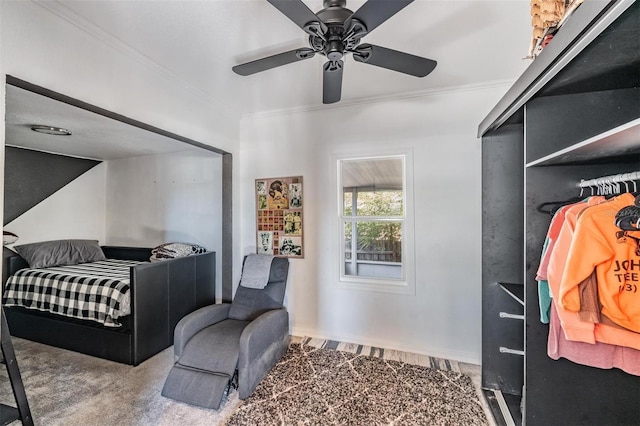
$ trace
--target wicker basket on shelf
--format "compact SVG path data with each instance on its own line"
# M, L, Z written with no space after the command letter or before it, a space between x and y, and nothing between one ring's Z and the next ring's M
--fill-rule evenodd
M531 6L532 38L528 58L535 58L550 41L555 33L562 25L571 14L584 0L531 0L530 4Z

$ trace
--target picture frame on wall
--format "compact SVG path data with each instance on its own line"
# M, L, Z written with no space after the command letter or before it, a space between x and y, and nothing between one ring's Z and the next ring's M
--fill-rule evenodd
M304 258L303 231L303 179L301 175L291 177L265 178L255 180L256 212L256 253L270 254L282 257L297 258Z

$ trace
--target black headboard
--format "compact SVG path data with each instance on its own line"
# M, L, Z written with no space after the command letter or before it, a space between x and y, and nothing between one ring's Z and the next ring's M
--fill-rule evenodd
M151 254L152 248L134 247L112 246L100 246L106 258L111 259L135 260L138 261L149 261Z
M3 246L3 259L2 282L4 286L9 276L13 275L17 271L28 267L27 262L23 258L13 251Z

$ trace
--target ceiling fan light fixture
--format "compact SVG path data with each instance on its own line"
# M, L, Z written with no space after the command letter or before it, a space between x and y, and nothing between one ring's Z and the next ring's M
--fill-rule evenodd
M64 136L68 136L72 134L70 130L58 127L42 125L32 125L30 130L40 133L52 135Z

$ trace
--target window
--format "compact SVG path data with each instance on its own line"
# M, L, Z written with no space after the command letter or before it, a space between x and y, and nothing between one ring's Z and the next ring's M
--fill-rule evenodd
M393 286L406 286L408 278L407 269L407 236L408 228L406 174L406 154L379 157L338 159L338 175L340 239L340 280L348 282L363 282Z

